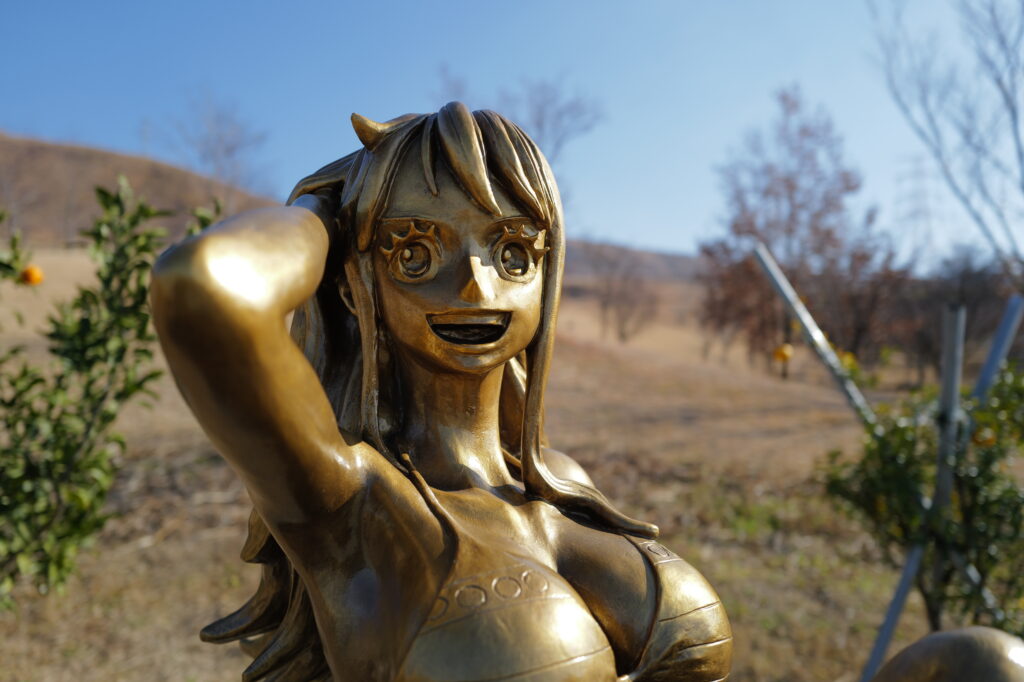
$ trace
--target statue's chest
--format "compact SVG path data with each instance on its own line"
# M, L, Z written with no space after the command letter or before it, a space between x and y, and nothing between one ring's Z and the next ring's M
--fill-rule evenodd
M554 556L557 521L532 502L510 505L505 500L492 507L485 498L472 494L438 495L443 517L456 543L450 573L441 585L429 613L412 642L397 679L403 682L430 682L455 679L467 681L499 679L575 680L611 681L615 679L615 657L610 642L579 593L556 571Z
M550 504L526 498L516 491L504 499L479 489L456 491L434 491L442 512L450 521L456 538L467 536L462 542L475 544L480 552L489 553L522 555L557 572L557 557L559 538L565 523L571 523Z
M470 490L453 492L434 491L437 507L419 506L396 495L370 495L354 526L362 541L348 546L345 575L322 575L315 581L324 588L317 619L327 656L338 679L387 680L472 680L497 666L511 676L546 666L569 675L550 679L614 680L616 657L640 642L625 634L635 629L637 639L650 623L645 602L651 593L642 564L638 575L622 576L622 569L640 556L623 537L580 526L547 503L518 498L502 499L489 492ZM423 534L431 524L442 530L443 542ZM632 604L637 614L617 613L620 604Z
M494 497L474 490L437 496L469 551L462 554L483 557L479 562L463 559L464 564L475 563L472 572L485 574L489 567L499 567L505 561L522 559L539 565L547 583L558 587L558 594L568 594L585 605L590 619L597 623L607 637L622 668L637 659L644 646L656 608L656 596L660 591L654 571L634 544L621 535L590 527L567 517L551 504L516 498L495 501ZM501 575L491 578L511 587ZM534 617L544 617L539 611Z

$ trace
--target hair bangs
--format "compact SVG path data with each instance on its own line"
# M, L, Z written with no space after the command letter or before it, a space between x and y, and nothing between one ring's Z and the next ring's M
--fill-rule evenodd
M450 102L438 112L436 128L441 146L451 169L458 182L472 199L485 210L494 215L499 215L501 211L495 198L488 174L483 136L474 116L462 102Z
M488 158L490 170L509 191L517 201L525 206L531 214L540 219L546 224L550 222L550 213L542 202L525 171L519 154L508 132L505 121L493 111L483 110L474 112L474 116L483 134L486 147L489 153Z
M355 228L356 243L360 252L368 247L372 237L374 225L385 204L400 162L415 132L420 129L427 115L404 116L386 124L380 124L382 128L373 148L366 147L360 152L359 167L351 186L347 183L342 195L341 210L351 217L351 223Z

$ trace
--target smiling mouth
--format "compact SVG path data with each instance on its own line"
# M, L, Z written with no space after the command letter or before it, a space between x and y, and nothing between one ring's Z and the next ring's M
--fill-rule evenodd
M506 312L475 312L473 313L455 313L433 314L427 315L427 321L432 331L440 338L450 343L461 345L480 345L492 343L500 339L508 328L510 313Z

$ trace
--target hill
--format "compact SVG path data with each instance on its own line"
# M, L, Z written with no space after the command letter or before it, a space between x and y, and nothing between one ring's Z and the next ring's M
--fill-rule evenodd
M698 267L698 258L689 255L642 250L611 245L615 251L617 260L624 256L632 261L632 265L647 279L655 280L692 281L696 278ZM568 276L574 278L590 278L600 276L608 265L606 258L601 256L600 252L607 244L570 239L567 250L566 269Z
M114 187L119 175L126 175L138 195L144 196L151 205L174 212L176 217L165 219L164 225L173 237L178 235L187 221L182 218L194 207L212 204L213 196L222 199L227 214L276 203L273 199L254 195L187 170L148 158L80 146L13 137L0 133L0 207L8 213L7 221L0 229L0 237L16 229L21 230L31 247L73 246L80 228L87 226L97 210L93 189L97 186ZM645 275L652 279L692 279L696 259L681 255L628 250L630 257L636 259ZM567 268L571 277L596 275L594 266L587 258L586 242L574 241L568 251Z
M21 231L30 247L70 246L76 243L79 230L88 225L98 209L94 194L95 186L115 187L119 175L126 176L137 194L156 207L174 212L175 217L164 219L163 223L174 237L183 229L190 210L197 206L212 205L212 197L220 197L229 213L274 203L271 199L253 195L184 169L147 158L80 146L13 137L0 133L0 207L8 213L7 221L0 228L0 235L5 236L15 229Z

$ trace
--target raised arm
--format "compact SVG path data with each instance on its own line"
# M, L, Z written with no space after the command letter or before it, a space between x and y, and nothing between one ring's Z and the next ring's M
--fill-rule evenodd
M151 296L155 324L166 358L183 396L213 443L242 477L263 517L274 523L302 523L339 507L360 487L367 460L376 454L369 446L341 437L334 415L316 375L286 330L285 316L313 295L323 275L329 244L324 203L308 194L291 206L255 210L230 218L164 252L154 267Z

